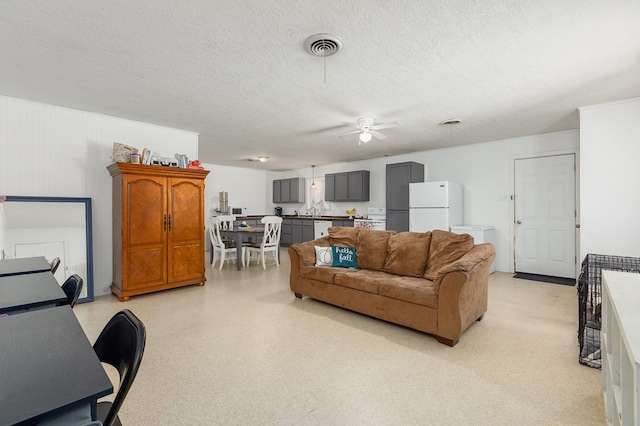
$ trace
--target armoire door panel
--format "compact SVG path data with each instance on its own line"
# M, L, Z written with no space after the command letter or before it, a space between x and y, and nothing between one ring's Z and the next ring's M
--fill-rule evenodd
M126 278L126 283L129 289L134 289L140 287L147 287L156 285L160 285L166 282L166 269L164 263L164 259L166 259L166 253L163 246L159 248L138 250L128 250L126 266L124 273Z
M154 244L165 245L166 233L165 228L167 197L166 191L165 178L146 177L132 179L127 181L125 194L126 198L124 205L127 228L126 229L126 244L130 246Z
M203 209L202 203L203 199L203 186L197 182L182 180L174 178L170 179L171 203L170 215L171 215L170 237L173 244L203 239L203 234L204 226L202 213Z
M175 246L173 250L169 251L169 282L176 282L195 278L202 276L204 268L204 257L201 244L194 244L190 245Z

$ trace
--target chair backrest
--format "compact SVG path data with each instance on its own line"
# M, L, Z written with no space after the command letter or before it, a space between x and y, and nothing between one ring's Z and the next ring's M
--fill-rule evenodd
M232 215L220 215L215 217L215 222L216 222L220 225L220 229L231 229L233 228L233 224L236 220L236 216Z
M83 286L83 279L76 274L72 274L63 284L62 289L65 293L67 297L68 304L73 308L77 301L82 290Z
M279 245L280 235L282 221L282 217L274 216L266 216L261 219L261 223L265 224L265 228L262 243L262 247L273 247Z
M146 340L146 332L144 324L127 308L114 315L101 332L93 347L100 361L115 367L119 373L120 383L118 390L110 409L104 419L100 419L104 426L111 426L116 418L119 410L131 386L138 371L144 351Z
M50 263L51 270L52 274L55 274L60 264L60 259L59 257L55 257Z
M218 222L214 220L212 224L210 225L209 230L210 239L213 247L215 248L225 250L225 245L221 236L220 231L221 226Z

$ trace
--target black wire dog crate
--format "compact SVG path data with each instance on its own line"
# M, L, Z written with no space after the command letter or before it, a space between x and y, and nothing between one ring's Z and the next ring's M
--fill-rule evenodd
M640 273L640 258L593 254L587 254L582 263L578 286L579 308L579 325L578 336L580 351L579 363L595 368L601 368L600 345L602 288L602 270L609 270Z

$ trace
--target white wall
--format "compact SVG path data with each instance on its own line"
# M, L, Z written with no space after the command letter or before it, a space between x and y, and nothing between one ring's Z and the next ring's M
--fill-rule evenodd
M640 97L623 101L580 108L581 168L581 260L589 253L640 257Z
M579 131L572 130L463 146L440 149L374 159L316 167L315 176L322 176L327 173L357 170L370 170L371 195L368 203L332 203L328 214L346 215L345 210L355 208L363 214L367 207L386 207L386 164L411 161L425 164L425 178L430 181L449 180L462 183L464 187L464 223L470 225L488 225L496 227L496 270L513 272L513 204L509 197L513 192L513 163L516 159L572 152L577 154L579 150ZM267 180L265 213L272 213L275 206L271 201L271 180L290 177L311 177L313 171L309 168L277 173L265 174L263 179ZM259 199L263 197L261 186L247 188L246 199ZM293 214L294 210L304 210L304 204L283 204L285 214ZM239 169L228 175L240 180L244 169ZM218 166L210 165L214 175Z
M109 294L108 288L112 278L112 225L111 178L106 168L111 162L112 144L117 141L141 149L146 147L167 157L181 152L193 160L198 157L198 134L190 132L98 114L24 100L0 96L0 190L0 195L85 197L92 197L94 277L94 295Z

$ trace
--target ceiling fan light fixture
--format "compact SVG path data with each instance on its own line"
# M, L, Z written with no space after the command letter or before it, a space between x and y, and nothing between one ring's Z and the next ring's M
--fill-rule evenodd
M262 163L266 163L269 159L269 157L267 156L259 156L258 159L258 161Z
M359 138L361 142L366 143L372 140L372 135L369 131L365 129L361 134L360 132Z

